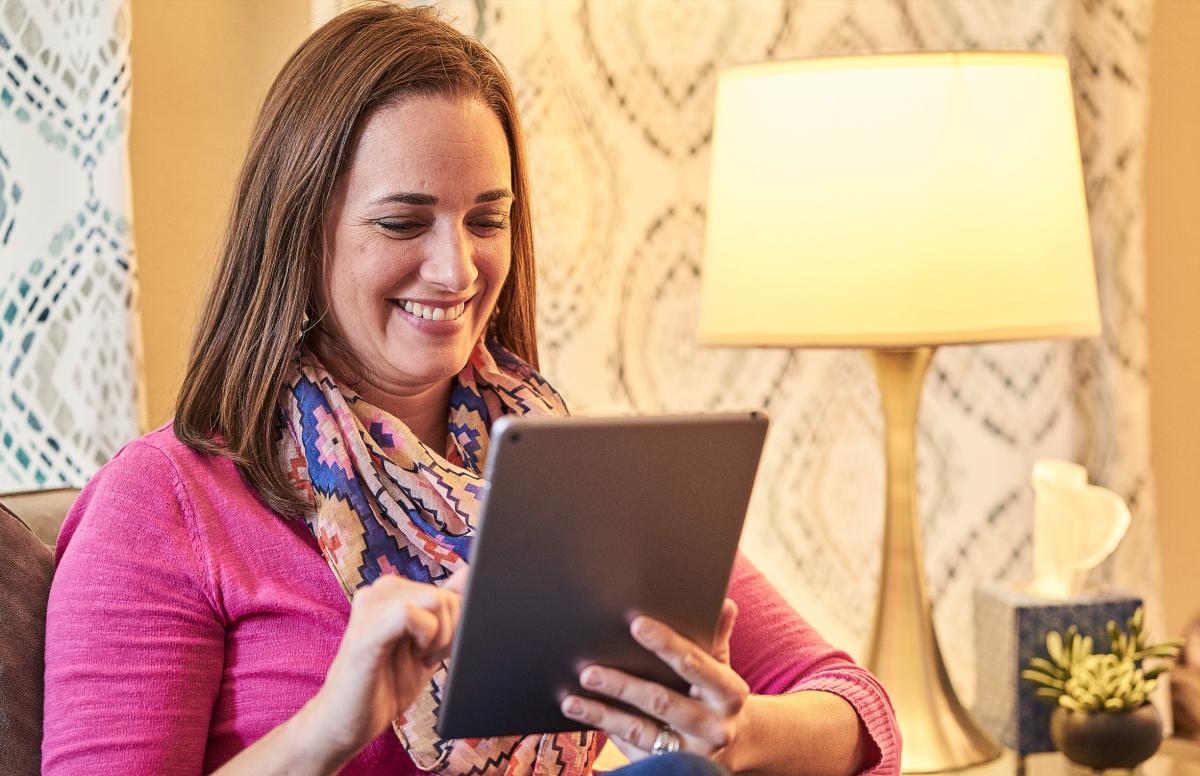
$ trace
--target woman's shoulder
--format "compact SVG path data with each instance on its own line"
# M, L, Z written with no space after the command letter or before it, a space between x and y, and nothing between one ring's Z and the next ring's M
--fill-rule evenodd
M173 426L169 423L128 443L97 471L85 486L63 525L58 544L60 555L82 523L102 524L113 530L144 530L153 525L166 533L193 530L199 514L207 516L222 514L223 510L213 508L218 504L234 504L249 508L262 508L261 503L230 459L194 450L174 436Z
M172 423L167 423L157 429L127 443L97 473L89 484L125 487L132 484L146 484L164 489L168 487L179 495L188 491L194 497L214 489L225 493L235 489L248 490L248 486L230 458L196 450L176 437Z
M156 429L125 444L104 468L108 468L124 458L126 464L136 461L143 464L149 464L156 459L160 461L159 465L168 465L177 470L190 472L214 468L235 470L228 458L195 450L179 439L175 432L173 422L169 422Z

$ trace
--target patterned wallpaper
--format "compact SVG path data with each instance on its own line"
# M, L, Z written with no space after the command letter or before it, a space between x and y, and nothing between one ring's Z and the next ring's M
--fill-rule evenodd
M79 486L126 441L138 434L132 315L132 257L128 213L129 12L124 1L82 2L75 0L0 0L0 269L0 492L67 485Z
M695 335L715 72L727 65L832 52L977 48L1061 51L1071 59L1105 330L1098 341L943 348L926 381L920 427L918 476L932 594L947 663L965 700L974 693L970 598L976 582L1027 575L1032 504L1028 475L1035 458L1054 456L1083 461L1094 479L1126 497L1136 516L1134 530L1103 576L1156 602L1159 583L1148 440L1141 185L1150 3L1139 0L744 0L556 0L446 0L445 12L495 50L512 72L529 136L540 260L542 368L579 412L649 412L765 408L774 419L743 545L798 608L835 642L861 653L871 616L878 570L883 499L882 424L874 378L861 352L698 348ZM79 3L72 0L0 0L0 401L0 491L82 481L136 430L125 138L128 98L129 18L124 2Z
M1136 516L1135 528L1102 576L1157 601L1159 581L1152 479L1149 472L1141 185L1150 3L1042 0L651 0L561 0L557 2L450 0L439 4L461 29L482 37L513 73L529 138L540 269L540 331L543 369L578 412L649 412L765 408L774 419L743 546L801 611L834 641L861 655L876 596L883 503L882 419L873 375L861 351L699 348L695 340L715 73L732 64L824 54L888 50L1013 49L1064 52L1071 62L1104 321L1104 337L1091 342L1047 342L944 348L937 354L925 386L919 433L919 486L931 588L946 660L964 700L974 697L972 594L977 581L1022 578L1031 568L1032 461L1047 456L1083 461L1094 479L1126 497Z

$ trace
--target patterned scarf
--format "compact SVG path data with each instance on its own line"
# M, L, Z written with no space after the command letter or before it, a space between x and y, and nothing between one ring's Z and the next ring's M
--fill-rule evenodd
M561 397L532 367L498 345L480 342L455 382L450 399L448 457L424 445L400 420L341 387L310 353L303 354L280 405L286 430L279 442L290 479L318 506L305 520L348 598L383 574L399 574L416 581L440 585L468 561L478 513L491 421L504 414L556 415L568 413ZM433 730L447 673L444 663L427 688L392 726L418 768L450 776L572 776L589 773L598 748L595 734L589 732L442 741Z

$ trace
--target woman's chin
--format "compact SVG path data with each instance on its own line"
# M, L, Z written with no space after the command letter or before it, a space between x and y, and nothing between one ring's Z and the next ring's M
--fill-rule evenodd
M403 376L403 382L412 385L431 385L449 380L461 372L468 362L474 343L467 343L465 338L460 342L443 342L436 345L429 343L406 343L401 346L388 347L388 364L397 377Z

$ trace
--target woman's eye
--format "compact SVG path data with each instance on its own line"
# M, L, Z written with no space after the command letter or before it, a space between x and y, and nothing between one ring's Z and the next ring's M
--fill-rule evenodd
M493 232L507 228L508 224L507 219L499 217L491 218L479 219L473 222L474 227L478 230L486 232Z
M420 221L408 220L378 219L374 223L382 229L388 232L399 235L409 235L414 234L424 226Z

